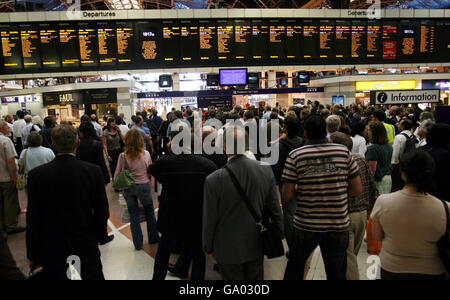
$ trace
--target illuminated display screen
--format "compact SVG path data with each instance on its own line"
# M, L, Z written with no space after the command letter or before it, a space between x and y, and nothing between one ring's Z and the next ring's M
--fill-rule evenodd
M75 24L67 23L59 23L59 36L61 59L61 63L62 67L68 67L72 68L79 67L79 61L80 63L79 54L79 49L78 34L77 29Z
M116 58L117 48L117 41L115 24L110 23L106 22L98 23L97 31L98 43L98 57L100 66L115 66L117 62L117 56Z
M4 69L9 70L15 70L23 68L22 60L22 56L21 39L19 31L17 26L13 25L2 25L0 28L1 43L2 51L2 65Z
M352 22L351 31L351 57L354 58L362 58L366 57L366 26L364 21L357 20L353 20Z
M335 29L336 27L335 34L335 57L340 60L341 59L345 59L349 58L350 54L351 38L351 25L349 21L336 20Z
M410 57L418 54L419 45L418 44L418 25L414 22L401 20L399 22L400 44L400 52L403 57Z
M241 20L235 20L234 35L234 58L239 61L246 60L250 59L251 55L251 49L250 45L252 37L252 29L251 25L249 21Z
M144 63L148 63L152 64L156 63L161 55L159 49L160 39L159 35L158 24L154 22L138 22L137 25L139 36L139 44L140 58Z
M173 21L163 21L163 25L162 48L166 50L163 51L163 58L164 62L169 62L169 63L178 61L179 57L179 48L180 30L180 26Z
M392 23L393 22L385 22L383 25L382 50L382 56L383 60L395 60L397 57L397 25Z
M117 60L118 66L130 66L134 65L136 57L135 40L134 30L132 22L116 22L116 31L117 53Z
M266 20L253 20L252 25L252 45L253 53L252 57L254 61L263 61L267 60L268 56L269 34L269 25Z
M180 37L181 41L181 57L183 61L197 61L198 59L199 53L198 49L199 45L199 29L198 24L194 21L181 21L181 33Z
M382 37L382 27L381 22L380 22L376 20L368 20L367 27L367 57L370 58L378 58L380 57L380 53Z
M301 59L301 49L302 37L303 33L302 26L297 20L286 20L286 59L289 61L297 61Z
M284 47L286 39L286 26L278 20L269 20L270 27L269 28L269 58L272 60L282 60L285 58L285 54Z
M80 54L80 62L82 66L98 66L98 49L97 32L95 24L84 23L80 23L78 26L78 35Z
M319 33L320 31L319 38L319 56L321 59L326 58L333 57L334 53L334 45L335 31L335 27L334 23L330 20L322 20L320 22Z
M305 20L303 24L303 58L306 60L314 59L318 57L319 34L319 27L315 21L311 20Z
M42 67L41 61L40 44L39 31L38 26L29 24L23 24L19 26L20 32L22 52L23 62L24 69L38 69Z
M234 36L234 27L233 22L226 20L217 20L217 50L218 60L221 61L228 62L235 58L232 53L234 42L233 44Z
M420 53L426 56L427 56L431 55L435 53L436 41L435 39L436 35L436 26L434 21L430 20L423 20L421 21L420 30Z
M41 51L42 65L44 69L55 69L60 68L61 64L60 63L60 56L59 45L60 47L59 38L59 33L57 29L54 24L48 24L39 24L40 47Z
M200 60L207 62L215 61L217 58L217 45L216 41L217 37L217 28L214 23L208 20L199 20L199 52Z

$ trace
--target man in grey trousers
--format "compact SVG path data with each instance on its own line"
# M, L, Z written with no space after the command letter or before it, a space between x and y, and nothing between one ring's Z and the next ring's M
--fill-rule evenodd
M234 185L228 172L223 168L214 172L206 178L204 192L203 233L203 249L209 256L213 255L218 263L221 274L224 280L263 280L264 276L262 245L259 230L254 219L248 209L242 196ZM269 214L276 224L281 233L283 229L280 205L276 190L276 182L270 166L263 166L257 161L249 159L242 154L246 151L238 151L238 140L248 139L244 129L236 128L228 131L224 135L224 148L228 157L227 167L234 173L259 217L264 213ZM234 141L234 147L227 147L228 142Z

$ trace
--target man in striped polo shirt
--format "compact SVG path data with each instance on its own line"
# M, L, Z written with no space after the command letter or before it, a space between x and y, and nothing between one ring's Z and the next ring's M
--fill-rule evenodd
M356 196L362 193L362 187L357 164L352 159L350 151L343 145L328 143L326 137L327 133L326 122L319 116L311 116L304 122L305 134L308 141L307 145L292 151L287 158L283 173L283 201L296 201L297 205L294 221L295 238L293 247L290 251L284 278L290 280L302 280L306 261L316 247L320 246L328 279L346 279L347 251L349 239L348 195Z

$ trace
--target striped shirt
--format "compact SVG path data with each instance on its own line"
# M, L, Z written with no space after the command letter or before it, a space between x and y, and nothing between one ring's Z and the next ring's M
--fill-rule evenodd
M347 187L350 179L359 176L359 170L357 165L347 148L341 145L328 143L303 146L292 151L287 158L282 177L282 182L296 183L296 211L294 219L294 228L312 232L338 232L347 231L349 227Z

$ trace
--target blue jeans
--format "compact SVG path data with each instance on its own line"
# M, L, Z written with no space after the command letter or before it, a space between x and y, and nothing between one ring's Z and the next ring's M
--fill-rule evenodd
M311 232L295 229L295 235L294 244L289 253L289 258L284 277L285 280L302 280L303 278L306 261L317 246L321 246L320 247L328 280L346 280L347 256L347 250L349 242L349 232L331 232L321 233Z
M141 250L143 246L143 236L140 224L140 214L139 210L138 199L142 204L144 208L147 226L148 238L149 243L153 243L158 241L159 237L156 225L156 220L155 216L150 184L146 183L147 184L137 184L133 187L124 191L124 197L127 204L130 217L130 224L134 245L137 250Z

